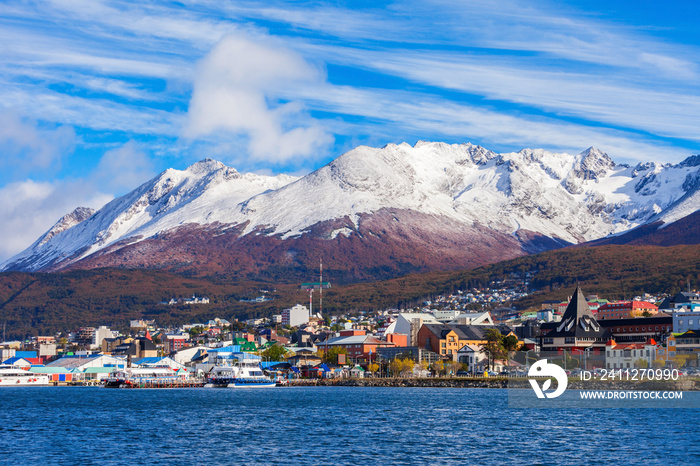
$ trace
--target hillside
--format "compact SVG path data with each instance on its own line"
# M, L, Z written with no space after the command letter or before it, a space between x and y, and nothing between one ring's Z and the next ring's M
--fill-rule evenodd
M0 273L0 322L6 323L8 335L17 338L99 324L125 329L130 319L142 318L155 319L159 325L174 325L217 317L230 319L270 315L296 303L308 303L308 295L294 285L255 281L231 283L201 278L188 278L162 271L141 270L99 269L58 273ZM418 305L426 296L474 287L484 287L494 280L531 273L530 288L537 290L535 294L516 303L520 308L526 308L547 299L565 299L579 282L588 293L596 293L609 299L628 297L644 292L674 292L685 288L689 279L692 288L700 288L700 245L688 245L668 247L607 245L593 248L568 248L515 259L468 271L415 274L380 282L335 286L324 293L324 310L333 313L351 310L367 310ZM172 297L188 297L193 294L209 296L212 304L199 306L165 306L157 303ZM255 304L240 302L260 295L262 289L270 290L273 301Z

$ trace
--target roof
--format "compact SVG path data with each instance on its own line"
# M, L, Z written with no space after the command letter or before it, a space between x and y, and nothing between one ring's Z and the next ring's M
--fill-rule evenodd
M90 356L65 356L61 358L51 362L46 365L48 367L63 367L71 369L78 367L90 361L104 356L102 355L92 355Z
M627 318L621 319L602 319L598 322L600 326L606 328L628 326L636 326L643 325L641 326L656 325L672 325L673 318L669 315L660 313L650 317Z
M490 330L498 330L501 334L506 335L512 331L509 326L501 325L497 326L485 325L468 325L446 324L424 324L423 326L440 339L444 339L449 333L453 331L456 333L459 340L469 340L482 341L486 339L486 333Z
M563 315L561 320L553 331L547 333L546 337L565 337L588 338L602 338L610 332L605 328L601 327L593 315L584 294L578 285Z

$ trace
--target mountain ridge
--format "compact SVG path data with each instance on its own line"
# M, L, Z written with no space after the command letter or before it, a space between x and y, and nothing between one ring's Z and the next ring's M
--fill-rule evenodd
M700 164L693 155L679 164L618 165L605 153L593 147L574 155L529 148L502 155L476 145L418 141L414 146L390 144L381 148L357 147L304 177L243 174L212 159L204 159L183 170L168 169L131 192L112 201L90 216L83 215L54 227L30 247L1 265L0 270L43 271L100 267L138 267L171 269L202 275L253 276L271 274L299 276L337 249L344 255L328 262L341 280L344 269L352 269L345 281L387 278L405 273L473 267L571 244L582 243L625 232L653 221L668 223L693 213L700 179Z

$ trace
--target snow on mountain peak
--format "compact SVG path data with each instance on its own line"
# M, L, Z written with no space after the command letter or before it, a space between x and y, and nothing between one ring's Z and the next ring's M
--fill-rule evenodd
M126 195L114 200L94 214L86 211L65 220L63 227L54 227L34 245L2 266L38 270L59 263L69 264L107 247L137 242L188 225L244 226L241 234L279 235L282 239L303 235L319 223L343 219L342 224L334 228L346 237L360 231L360 223L382 211L409 211L464 228L483 228L513 237L531 232L572 243L595 239L640 225L678 201L691 188L697 192L696 159L690 157L684 165L640 165L634 168L615 164L606 153L592 147L576 155L549 152L541 149L524 149L516 153L497 154L477 145L419 141L415 144L389 144L382 148L359 146L302 178L285 175L265 176L249 173L243 174L212 159L204 159L183 170L169 169Z
M95 213L94 209L86 207L79 207L70 213L63 216L43 235L39 239L37 245L43 245L58 234L78 224L91 217Z

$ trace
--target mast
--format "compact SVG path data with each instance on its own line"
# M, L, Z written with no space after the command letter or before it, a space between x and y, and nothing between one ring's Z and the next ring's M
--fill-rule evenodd
M320 279L319 296L320 300L319 309L319 313L322 318L323 316L323 311L322 292L323 288L322 269L322 257L320 260Z

